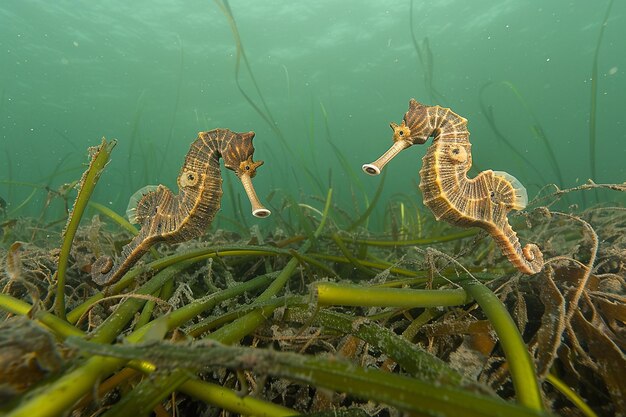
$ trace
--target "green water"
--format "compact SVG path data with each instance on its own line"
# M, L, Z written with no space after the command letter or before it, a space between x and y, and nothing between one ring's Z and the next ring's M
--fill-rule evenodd
M414 1L412 28L424 59L420 60L411 37L410 1L234 1L229 2L251 68L275 124L273 129L247 102L235 83L237 48L227 17L214 1L47 1L3 0L0 7L0 193L11 211L29 196L33 188L15 182L29 182L54 189L79 178L86 161L86 148L98 144L102 136L119 140L93 199L123 213L131 193L149 183L173 186L184 157L197 132L221 127L239 131L256 131L256 159L266 160L254 182L263 201L276 189L272 204L279 206L282 193L321 208L322 204L310 198L331 185L340 204L364 210L366 194L370 200L381 179L362 174L360 166L377 158L391 143L390 121L400 122L410 99L449 107L469 120L474 161L477 168L508 171L525 184L531 197L546 183L560 183L542 140L532 132L532 125L539 122L555 153L565 188L579 185L591 177L589 156L591 76L598 39L609 2L603 1ZM618 0L613 3L598 54L597 103L597 183L622 183L626 178L626 123L626 2ZM425 147L412 147L389 165L383 202L372 218L380 218L384 203L399 192L421 201L415 185ZM481 89L491 83L482 93L483 106L491 107L498 127L512 145L534 165L534 170L497 138L481 109ZM239 75L241 87L261 109L265 109L242 60ZM38 216L48 194L40 188L19 214ZM623 195L602 191L596 195L601 202L624 202ZM62 216L62 203L55 200L48 217ZM353 174L338 159L329 140L342 152ZM234 209L225 195L222 214L231 217ZM595 193L587 192L584 202L597 203ZM234 190L243 193L234 176L228 171ZM505 83L510 83L523 98L522 103ZM569 201L583 204L580 192Z

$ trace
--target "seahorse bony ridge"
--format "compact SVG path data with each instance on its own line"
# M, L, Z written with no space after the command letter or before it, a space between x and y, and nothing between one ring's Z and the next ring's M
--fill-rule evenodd
M510 211L523 209L527 202L526 190L516 178L505 172L487 170L481 172L473 179L468 178L467 174L472 164L471 149L467 127L467 120L449 109L438 106L425 106L411 98L408 110L401 124L391 123L394 144L379 159L369 164L363 165L363 170L370 175L376 175L401 151L415 144L424 144L430 136L434 138L422 160L420 187L424 203L433 213L437 220L443 220L462 227L481 227L493 237L505 256L523 273L532 274L539 272L543 266L543 255L535 244L527 244L523 249L516 234L509 224L507 216Z
M106 256L98 258L92 265L92 280L99 285L109 285L120 279L141 257L150 247L159 242L178 243L201 236L207 229L219 208L222 194L219 159L223 159L226 167L234 172L241 181L252 206L252 213L257 217L267 217L271 213L260 202L252 184L252 179L264 161L253 161L254 148L252 144L254 132L238 133L225 129L215 129L207 132L200 132L197 139L191 145L177 179L179 191L177 195L163 185L146 187L132 198L136 203L136 207L131 206L127 212L141 227L139 233L122 250L120 257L114 261Z

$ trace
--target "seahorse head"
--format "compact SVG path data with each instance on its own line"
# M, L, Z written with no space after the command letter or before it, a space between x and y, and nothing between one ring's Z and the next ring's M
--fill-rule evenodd
M228 139L221 142L220 151L225 167L233 171L241 181L252 206L252 212L255 217L266 217L271 214L270 210L266 209L259 201L251 180L256 174L257 169L265 162L261 161L253 161L254 148L252 141L255 135L255 132L240 133L230 132L233 134Z
M364 164L362 167L365 173L372 175L379 175L385 165L389 162L403 150L413 145L425 143L432 132L427 116L427 107L419 103L415 100L411 99L409 105L409 110L404 116L403 120L400 125L391 121L390 126L393 131L393 145L377 160L369 164Z

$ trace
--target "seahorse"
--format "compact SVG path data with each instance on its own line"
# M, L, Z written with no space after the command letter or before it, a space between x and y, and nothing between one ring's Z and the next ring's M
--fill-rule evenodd
M178 243L201 236L209 226L219 208L222 195L220 167L220 157L224 160L225 167L233 171L241 181L252 207L252 214L257 217L267 217L271 212L261 204L253 187L252 180L263 161L253 161L254 148L252 142L255 132L238 133L225 129L215 129L207 132L199 132L197 139L192 143L177 180L179 192L176 196L164 185L149 188L146 194L135 197L136 207L133 207L132 199L129 209L130 219L141 226L139 233L126 245L122 248L121 256L114 261L111 257L103 256L97 259L92 265L91 275L94 282L99 285L107 286L116 282L157 242Z
M378 175L386 164L403 150L415 144L424 144L430 136L434 139L422 160L423 164L419 172L421 180L419 186L423 196L423 202L433 213L437 220L444 220L452 224L463 227L479 227L487 231L498 245L502 252L517 269L526 274L536 274L543 268L543 255L538 246L531 243L527 244L522 248L516 233L510 225L507 216L511 210L520 210L525 208L528 200L526 190L516 178L505 172L488 170L480 172L474 179L467 178L467 174L472 164L467 120L449 109L438 106L427 106L411 99L409 103L409 109L400 125L392 122L390 125L393 131L393 146L372 164L365 164L361 167L367 174Z

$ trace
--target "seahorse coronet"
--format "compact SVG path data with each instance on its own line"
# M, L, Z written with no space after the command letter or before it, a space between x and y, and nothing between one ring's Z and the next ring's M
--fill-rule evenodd
M411 134L411 130L406 124L404 120L400 125L399 125L395 123L390 123L390 126L394 132L393 137L394 142L404 140L408 140L409 137L410 139Z

